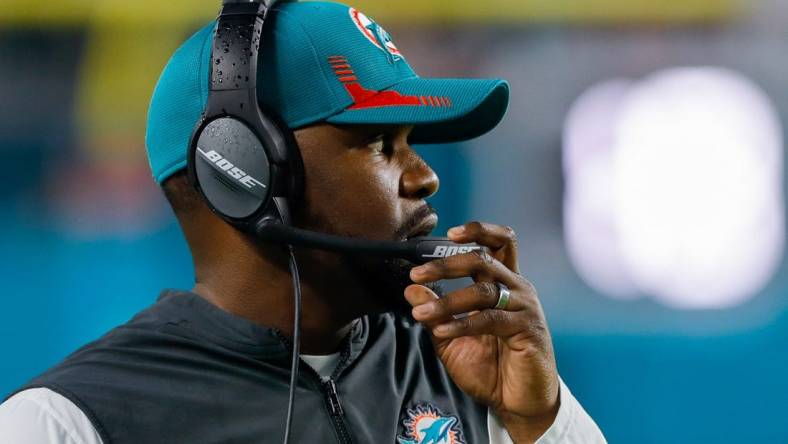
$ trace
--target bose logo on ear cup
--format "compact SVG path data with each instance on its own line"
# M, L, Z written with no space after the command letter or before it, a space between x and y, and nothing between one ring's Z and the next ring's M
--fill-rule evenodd
M217 168L224 172L229 176L248 188L251 189L258 185L266 189L266 185L246 173L215 151L213 150L206 152L197 147L197 150L203 158L214 164Z
M448 246L442 245L436 247L433 253L429 255L424 255L424 257L437 258L441 258L448 257L459 254L463 254L468 253L475 250L482 249L478 246Z

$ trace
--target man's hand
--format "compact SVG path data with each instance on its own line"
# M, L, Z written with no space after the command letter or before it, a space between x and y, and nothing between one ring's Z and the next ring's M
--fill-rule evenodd
M558 411L559 384L551 338L534 286L519 274L516 237L512 228L477 222L472 222L449 230L448 237L457 244L474 242L489 248L490 252L478 251L437 260L412 268L410 275L415 284L405 288L405 297L413 307L413 317L430 329L437 354L455 383L470 396L489 406L500 419L515 442L535 442L553 422ZM475 284L440 297L422 284L443 279L461 278L471 276ZM494 282L500 282L511 290L510 300L505 309L495 309L498 299L498 289ZM471 313L466 318L454 319L452 315Z

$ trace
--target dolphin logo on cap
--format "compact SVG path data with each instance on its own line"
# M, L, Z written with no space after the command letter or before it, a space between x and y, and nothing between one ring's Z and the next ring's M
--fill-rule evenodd
M351 19L367 40L386 53L387 57L391 63L405 59L393 42L389 33L373 20L354 8L349 8L349 12Z

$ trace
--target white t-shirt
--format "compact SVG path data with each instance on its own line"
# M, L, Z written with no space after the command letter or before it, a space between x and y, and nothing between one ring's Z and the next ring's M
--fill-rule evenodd
M78 407L65 397L47 388L34 388L19 392L0 405L0 435L4 444L103 444L99 435L88 418ZM570 444L587 444L607 443L598 427L560 379L560 404L559 411L553 424L537 442L539 444L565 443ZM303 355L300 357L323 378L327 378L336 366L340 353L319 356ZM487 423L491 444L514 444L497 417L488 411Z

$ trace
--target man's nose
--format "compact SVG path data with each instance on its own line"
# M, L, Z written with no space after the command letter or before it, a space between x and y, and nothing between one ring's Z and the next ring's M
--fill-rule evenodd
M409 167L404 170L400 182L400 194L404 197L419 199L423 199L433 195L438 191L439 185L439 179L437 175L421 157L414 153L409 163Z

